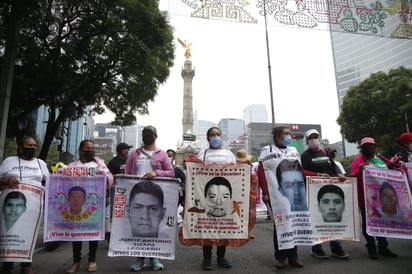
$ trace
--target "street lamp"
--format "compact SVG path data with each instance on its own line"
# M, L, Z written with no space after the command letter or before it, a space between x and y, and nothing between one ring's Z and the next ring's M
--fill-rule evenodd
M263 4L263 12L265 27L266 49L267 51L268 75L269 77L270 100L271 104L272 127L275 127L275 120L274 105L273 94L272 81L271 66L270 57L269 42L267 26L267 13L270 12L270 7L268 11L267 8L267 2L271 0L263 0L257 5Z

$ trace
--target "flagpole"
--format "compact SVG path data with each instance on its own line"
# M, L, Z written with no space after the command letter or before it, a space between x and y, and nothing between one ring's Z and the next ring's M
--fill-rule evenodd
M266 2L269 0L263 0L263 7L264 15L265 29L266 41L267 57L268 67L269 83L270 95L271 109L272 127L275 127L275 120L274 105L273 94L272 81L271 66L270 57L269 42L267 26L267 19Z

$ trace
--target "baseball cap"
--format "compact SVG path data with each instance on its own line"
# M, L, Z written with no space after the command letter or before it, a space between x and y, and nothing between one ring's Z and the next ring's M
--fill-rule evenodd
M360 145L361 146L365 144L368 143L376 145L375 139L371 137L365 137L361 140Z
M308 138L310 135L315 134L320 135L320 133L315 129L310 129L306 131L305 134L305 138Z
M116 148L116 151L119 152L124 149L129 149L133 147L134 146L131 146L125 143L119 143Z
M142 132L147 130L152 132L155 136L157 136L157 132L156 128L150 125L146 126L145 126L142 131Z
M404 132L406 133L402 133L400 136L400 141L403 143L407 141L410 141L411 143L412 139L412 133L408 132Z

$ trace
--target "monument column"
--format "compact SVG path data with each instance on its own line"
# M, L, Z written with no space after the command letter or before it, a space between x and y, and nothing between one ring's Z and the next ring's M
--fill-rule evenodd
M184 81L183 104L183 116L182 121L183 131L183 135L188 134L193 134L193 121L192 88L192 82L195 72L192 66L192 61L187 59L184 64L181 74Z

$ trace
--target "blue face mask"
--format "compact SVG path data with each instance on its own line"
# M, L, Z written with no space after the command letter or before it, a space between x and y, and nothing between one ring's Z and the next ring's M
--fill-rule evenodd
M219 136L212 136L211 138L210 136L209 142L211 146L216 148L221 146L222 142L221 137Z
M284 146L289 146L291 143L292 139L291 135L286 135L283 140L282 143Z

